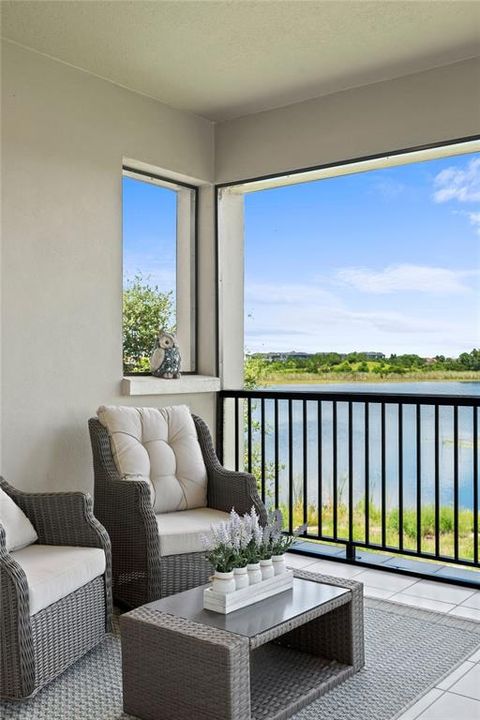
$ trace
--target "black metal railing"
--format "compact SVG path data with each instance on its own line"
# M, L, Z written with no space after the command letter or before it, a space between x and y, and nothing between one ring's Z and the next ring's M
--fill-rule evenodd
M479 438L478 413L480 397L464 396L322 391L286 391L256 390L226 390L219 393L217 443L225 464L235 469L246 469L257 477L262 498L268 506L282 509L288 531L303 523L307 528L303 535L307 539L346 545L346 557L354 560L356 548L364 548L470 566L479 566Z

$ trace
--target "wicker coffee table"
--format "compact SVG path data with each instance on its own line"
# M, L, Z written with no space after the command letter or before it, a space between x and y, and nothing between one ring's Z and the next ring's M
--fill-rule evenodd
M296 571L293 589L227 615L203 610L203 586L142 606L120 617L122 643L124 711L146 720L284 720L358 671L364 664L363 609L363 587L359 582Z

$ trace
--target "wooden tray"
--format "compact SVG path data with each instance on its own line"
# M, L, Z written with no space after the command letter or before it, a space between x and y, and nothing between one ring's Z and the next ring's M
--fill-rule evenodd
M226 594L216 593L211 586L204 590L204 609L210 610L222 614L226 614L258 602L281 592L287 591L293 587L293 571L287 570L286 572L243 589Z

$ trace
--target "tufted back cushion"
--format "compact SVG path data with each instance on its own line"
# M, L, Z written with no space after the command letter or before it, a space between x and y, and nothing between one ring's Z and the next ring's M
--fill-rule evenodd
M121 476L125 478L146 480L151 485L152 503L155 513L163 513L205 507L207 503L207 474L195 426L188 407L178 406L163 408L138 408L123 406L101 406L97 412L99 420L109 433L114 461Z

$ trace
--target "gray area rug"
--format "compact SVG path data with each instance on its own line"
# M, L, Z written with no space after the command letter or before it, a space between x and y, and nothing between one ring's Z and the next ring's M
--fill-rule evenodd
M387 602L367 599L365 603L366 667L350 679L297 714L295 720L393 720L444 676L480 647L480 623ZM5 720L127 720L131 717L122 712L121 652L118 633L106 638L104 642L32 699L23 703L0 703L0 716Z

